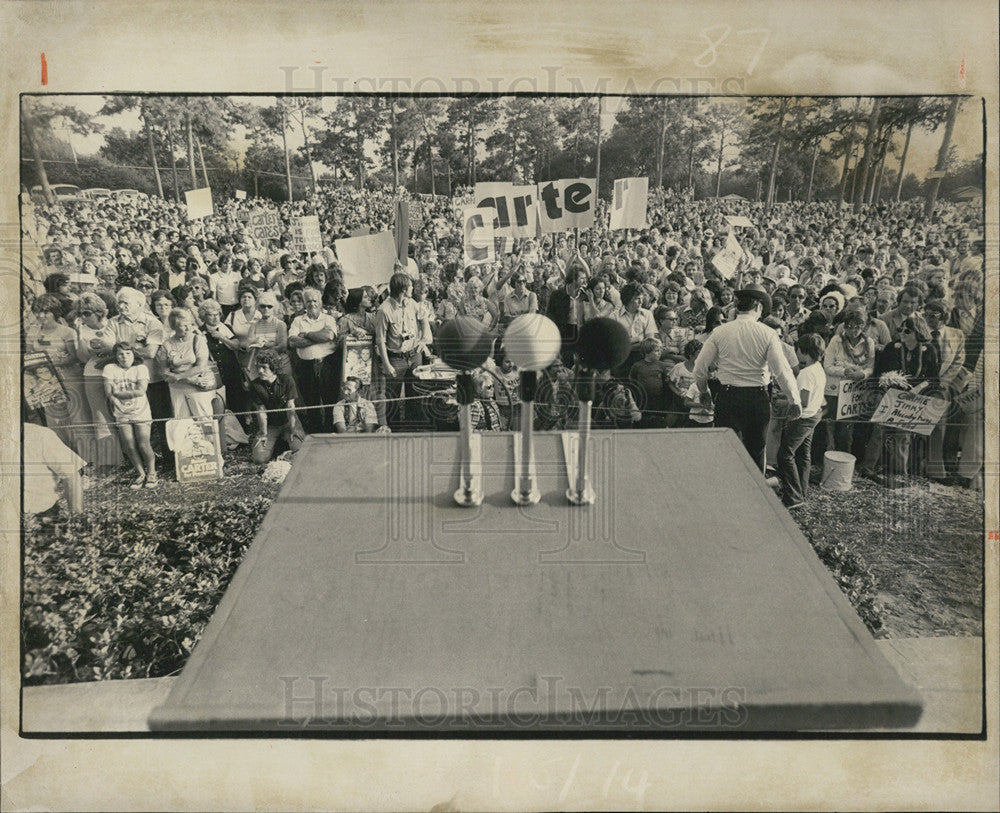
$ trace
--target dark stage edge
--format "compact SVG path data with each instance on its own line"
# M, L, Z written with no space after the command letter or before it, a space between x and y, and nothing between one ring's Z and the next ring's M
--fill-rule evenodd
M458 435L312 436L307 440L238 571L168 698L149 718L153 731L228 731L467 734L474 733L699 732L736 736L750 732L850 731L914 725L922 712L919 694L902 682L731 430L696 429L594 432L590 471L598 503L584 508L569 505L560 433L538 433L535 440L541 503L526 509L513 506L513 436L509 433L483 435L484 503L471 509L456 506Z

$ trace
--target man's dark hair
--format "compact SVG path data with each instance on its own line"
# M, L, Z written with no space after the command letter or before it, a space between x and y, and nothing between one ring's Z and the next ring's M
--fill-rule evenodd
M392 275L389 282L389 293L391 297L396 298L403 294L412 283L412 279L406 273L398 272Z
M818 361L823 355L825 351L826 345L822 336L816 333L806 333L798 337L796 344L796 349L803 354L808 356L814 361Z

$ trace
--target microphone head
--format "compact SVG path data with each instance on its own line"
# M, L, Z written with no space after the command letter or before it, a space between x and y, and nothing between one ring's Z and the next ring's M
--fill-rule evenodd
M631 348L631 342L629 334L625 327L616 320L605 317L598 317L585 322L579 331L576 350L583 367L600 371L609 370L619 366L628 358Z
M506 356L521 370L537 371L547 368L559 354L561 349L561 338L557 324L542 314L521 314L512 320L506 330L503 340L503 346Z
M435 337L435 345L442 360L450 367L458 371L475 369L483 364L493 351L493 335L481 322L470 317L460 315L442 325Z

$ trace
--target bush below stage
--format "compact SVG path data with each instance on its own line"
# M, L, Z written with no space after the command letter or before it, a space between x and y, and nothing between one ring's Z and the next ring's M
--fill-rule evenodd
M115 504L45 527L33 522L25 528L22 631L24 652L23 674L25 686L119 678L161 677L180 671L215 609L271 503L272 495L258 487L251 496L232 496L209 502L188 502Z

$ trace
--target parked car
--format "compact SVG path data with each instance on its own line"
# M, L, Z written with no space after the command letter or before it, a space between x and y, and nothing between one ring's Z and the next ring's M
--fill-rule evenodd
M50 188L56 200L64 202L71 202L83 200L85 197L78 186L70 184L51 184ZM45 203L44 191L41 185L37 185L32 187L30 194L31 199L35 202L41 204Z
M145 200L149 198L147 194L135 189L120 189L113 192L114 196L135 199L141 199Z
M111 190L106 188L89 188L83 191L83 196L89 199L97 199L111 196Z

